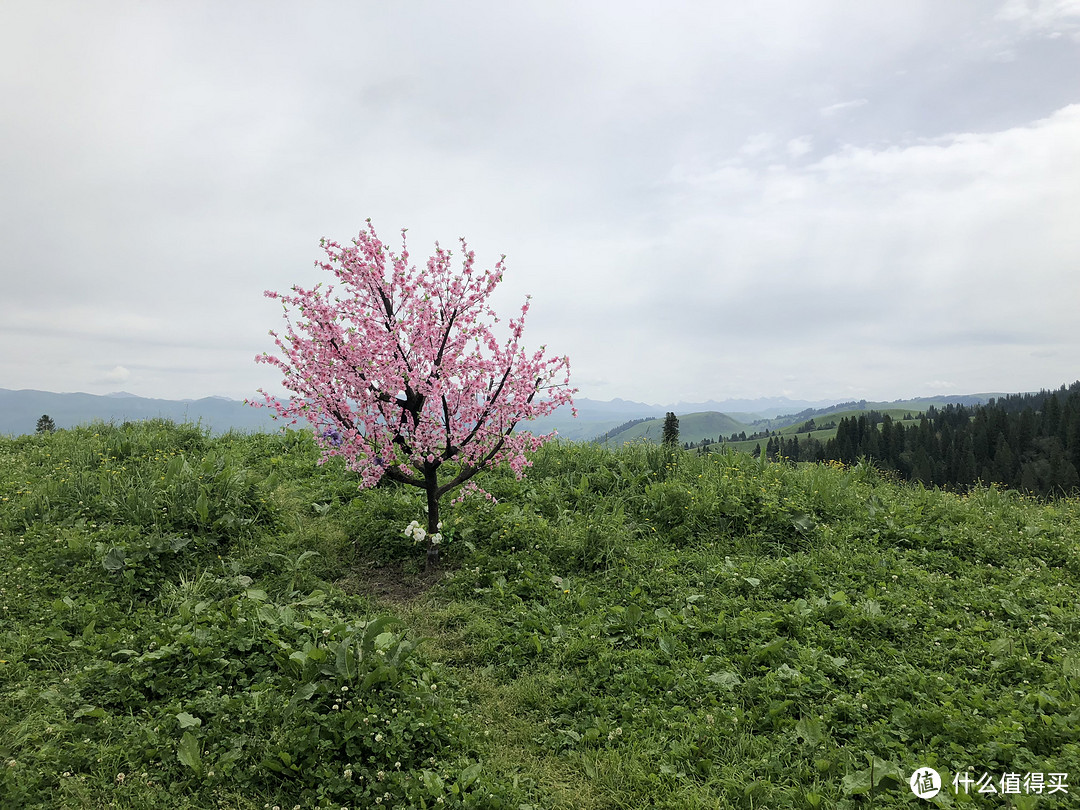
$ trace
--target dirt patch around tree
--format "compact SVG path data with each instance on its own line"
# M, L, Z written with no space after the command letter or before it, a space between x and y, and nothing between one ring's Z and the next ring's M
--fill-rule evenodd
M426 593L446 576L447 570L443 568L428 570L417 570L414 561L393 562L379 565L365 561L358 561L353 570L349 574L337 581L335 585L347 593L369 596L392 605L403 606L408 605Z

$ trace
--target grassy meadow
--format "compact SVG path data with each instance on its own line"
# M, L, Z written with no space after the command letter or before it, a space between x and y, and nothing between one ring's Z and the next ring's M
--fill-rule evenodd
M812 438L823 443L837 435L837 426L842 418L857 419L868 414L867 410L852 409L818 416L815 421L821 424L834 423L833 427L805 431L801 430L807 420L803 420L772 430L772 436L782 436L788 440L797 436L801 441L807 438ZM769 438L759 438L732 442L726 441L709 445L708 449L714 452L719 452L722 446L738 452L752 453L758 444L764 450ZM909 409L893 408L873 409L883 415L888 415L896 422L901 422L906 426L913 420L916 425L923 411ZM745 431L750 435L754 430ZM909 416L913 419L904 419Z
M0 439L0 803L2 808L589 808L713 808L1080 807L1080 502L1043 503L991 488L960 495L891 482L867 466L785 465L730 452L701 456L648 446L547 445L521 482L499 469L479 480L499 503L474 496L445 511L444 568L423 572L423 553L402 530L423 515L420 491L393 485L357 493L357 477L335 461L317 467L318 451L306 433L210 436L196 426L153 421ZM1068 791L999 795L953 792L953 775L1068 773ZM913 795L907 778L922 765L937 768L947 788L928 802Z

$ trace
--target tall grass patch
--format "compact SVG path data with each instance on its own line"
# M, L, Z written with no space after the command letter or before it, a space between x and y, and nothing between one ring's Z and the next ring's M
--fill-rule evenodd
M304 433L210 438L196 427L152 423L87 428L0 442L0 721L0 797L18 807L498 807L899 808L917 803L905 781L917 766L935 766L948 786L938 806L978 806L983 797L947 796L957 774L1068 773L1080 754L1080 542L1078 501L1041 502L991 488L962 495L895 483L864 466L783 464L729 452L702 456L648 446L545 445L524 480L495 470L478 481L498 502L469 498L444 513L444 570L418 587L377 591L353 586L372 573L418 578L423 553L402 530L423 513L417 493L389 485L358 492L356 476L335 462L317 467L318 450ZM1015 795L1015 806L1069 806L1069 794Z

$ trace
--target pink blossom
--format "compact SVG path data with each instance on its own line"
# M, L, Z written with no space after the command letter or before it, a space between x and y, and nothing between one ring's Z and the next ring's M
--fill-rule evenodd
M545 357L546 346L529 355L520 344L530 301L521 306L521 317L509 320L509 336L500 343L488 325L499 320L486 301L503 277L505 256L490 270L479 270L464 238L460 274L452 270L452 253L438 245L421 270L409 265L404 229L400 254L389 251L369 224L347 247L323 239L327 260L319 266L336 278L338 287L319 284L310 290L294 285L291 294L266 291L266 297L281 300L287 326L284 336L271 332L283 356L259 355L255 361L279 368L292 398L282 402L261 390L266 404L293 424L301 417L313 424L323 460L336 455L361 474L361 487L372 487L384 476L425 489L428 501L429 535L437 534L439 498L468 481L462 495L479 488L469 480L479 471L506 462L519 479L531 463L525 456L553 437L515 431L518 424L550 413L565 403L573 406L568 357ZM438 558L438 549L429 545L429 562Z

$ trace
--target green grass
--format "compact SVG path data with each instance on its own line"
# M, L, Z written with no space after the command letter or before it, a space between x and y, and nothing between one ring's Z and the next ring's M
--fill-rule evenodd
M855 409L836 412L815 418L815 423L827 423L834 422L838 424L844 418L857 419L861 416L868 416L869 410L873 410L883 416L887 415L891 417L893 421L902 421L907 416L912 416L917 423L920 415L924 411L918 410L890 408L880 409L874 409L861 410ZM805 424L807 420L803 420L795 424L789 425L774 432L785 435L796 435L801 427Z
M446 512L445 570L425 576L421 552L401 531L422 513L419 491L388 486L357 493L357 476L333 462L317 468L318 451L304 434L210 437L196 428L149 421L0 440L0 736L0 807L182 807L837 808L922 806L905 784L917 766L935 766L947 781L938 806L1075 807L1076 793L992 799L951 795L953 773L1068 772L1080 755L1080 536L1077 500L1044 503L988 488L963 496L892 483L866 467L769 464L735 452L701 457L637 444L614 451L590 445L547 445L523 481L497 470L480 482L500 503L473 498Z
M781 435L789 439L797 436L801 442L806 438L812 438L823 443L836 436L837 431L836 427L818 429L807 432L799 432L807 420L801 421L773 430L772 435ZM750 453L760 444L763 451L770 437L709 445L708 449L717 453L722 446L737 452ZM839 423L842 418L856 419L868 414L868 410L847 410L815 417L815 421L820 424ZM905 416L911 415L916 425L922 412L908 409L884 408L875 410L883 415L888 415L896 422L901 422L906 426L912 424L912 420L904 420Z
M720 412L703 412L679 415L680 442L696 442L706 438L725 436L742 431L751 432L751 427ZM644 440L659 444L662 438L664 418L657 418L636 424L612 437L607 442L608 446L617 447L627 443L638 442Z

